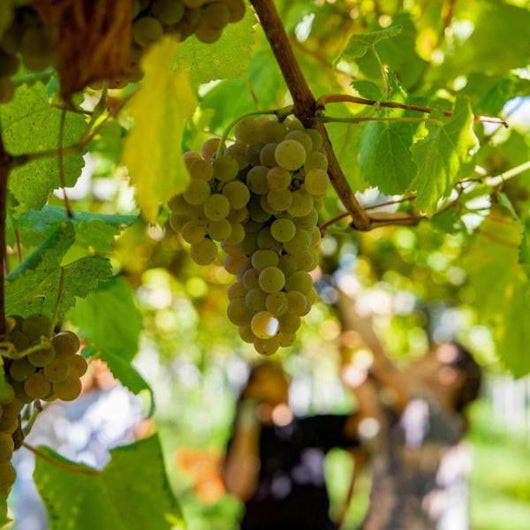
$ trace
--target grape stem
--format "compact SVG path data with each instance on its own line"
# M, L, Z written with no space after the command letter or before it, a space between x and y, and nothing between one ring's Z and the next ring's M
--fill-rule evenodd
M5 312L5 294L4 290L5 278L5 266L7 257L6 246L6 209L7 195L8 179L12 157L9 154L5 148L2 136L2 132L0 129L0 335L4 335L6 331Z
M295 113L305 127L315 127L321 134L323 138L323 145L327 155L329 163L328 174L331 182L338 196L346 209L352 217L352 223L356 229L365 231L370 229L370 219L359 203L336 157L324 124L315 120L315 114L317 110L317 103L297 60L285 29L274 4L272 0L250 0L262 26L293 100Z
M219 158L222 154L226 141L229 136L232 129L240 122L250 117L262 115L274 115L281 121L294 112L294 107L290 105L279 109L277 109L249 112L233 120L226 128L220 138L220 141L216 153L216 158Z
M318 98L317 103L317 108L322 111L328 103L352 103L362 105L396 109L400 109L414 111L429 114L440 111L429 107L402 103L390 101L378 101L350 95L346 94L327 94ZM474 120L489 123L499 124L507 128L509 127L508 123L503 118L478 115L474 115ZM453 111L441 111L442 115L446 117L452 117Z
M22 446L31 452L36 456L49 463L59 468L67 471L72 473L84 475L92 476L100 474L100 471L81 465L70 464L70 463L58 459L34 447L26 442L22 442Z

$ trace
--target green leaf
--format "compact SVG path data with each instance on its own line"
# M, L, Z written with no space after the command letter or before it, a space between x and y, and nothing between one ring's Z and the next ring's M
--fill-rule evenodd
M195 99L189 86L186 70L172 71L172 66L177 46L177 41L167 36L149 49L142 62L145 77L137 93L133 96L129 105L130 113L135 122L125 141L123 156L123 162L127 166L132 183L136 188L136 199L144 217L151 223L155 223L158 217L160 204L166 202L174 195L184 190L189 180L189 176L182 160L181 142L186 119L192 116L195 106Z
M381 99L382 95L381 91L378 86L374 83L370 81L364 80L361 80L352 82L352 88L358 92L361 97L377 101Z
M67 224L47 239L18 267L7 276L5 304L6 308L6 314L18 314L25 316L34 313L40 312L50 316L54 314L60 289L61 279L61 263L64 256L75 240L72 224ZM76 297L86 297L88 293L97 288L99 281L109 278L112 271L109 261L105 258L94 256L88 256L77 260L62 267L62 292L57 310L57 316L59 320L76 302Z
M21 216L17 223L22 239L26 245L39 244L45 238L56 232L64 223L72 223L75 230L75 241L77 245L101 252L110 251L115 237L136 219L136 215L109 215L80 211L75 211L72 219L67 216L64 208L52 206L46 206L41 210L30 210Z
M463 164L471 160L470 151L477 146L478 141L473 129L473 114L466 98L457 98L451 119L445 125L428 125L429 134L423 139L413 145L412 150L413 159L417 166L418 172L414 183L418 191L417 206L431 214L439 199L448 196Z
M18 87L14 97L9 103L0 105L0 122L6 149L13 155L58 149L59 125L62 110L51 107L46 94L46 89L42 83L36 83L30 87L23 85ZM9 177L9 189L18 203L17 212L21 213L31 208L39 209L45 204L49 194L60 186L59 179L58 156L31 162L13 170ZM78 114L66 113L64 135L64 146L74 145L79 142L85 127L85 119ZM84 164L82 154L66 154L64 158L65 181L67 186L73 186L80 175Z
M364 177L368 183L379 188L381 192L388 194L397 194L402 193L408 189L416 174L416 165L412 159L411 148L417 124L385 121L381 122L372 122L367 124L362 134L359 149L359 157L361 169ZM395 113L385 112L380 116L390 116Z
M66 469L41 458L37 458L34 476L38 491L44 502L49 516L51 530L169 530L184 529L184 524L181 511L169 484L165 469L163 456L158 436L153 436L130 445L117 448L111 451L112 460L103 470L95 473L91 468L70 462L48 448L41 448L42 452L60 463L64 463L74 471Z
M256 22L255 16L252 10L248 8L244 19L236 24L230 24L224 29L223 34L219 40L212 44L202 43L196 39L188 39L179 46L174 65L176 71L189 70L191 83L195 87L213 80L245 77L255 44L256 34L255 30Z
M395 37L401 33L402 27L398 25L396 26L392 26L381 30L352 35L339 56L339 59L354 60L363 57L374 45L383 40Z
M519 251L519 263L524 266L526 270L529 277L530 277L530 219L527 219L525 224L523 228L522 235L521 243Z
M109 352L120 356L126 361L130 362L135 356L137 352L140 333L142 329L142 318L135 301L133 292L127 280L122 276L117 276L107 281L100 283L99 287L84 299L79 301L75 308L69 314L69 318L79 327L79 333L95 349L100 352L103 359Z

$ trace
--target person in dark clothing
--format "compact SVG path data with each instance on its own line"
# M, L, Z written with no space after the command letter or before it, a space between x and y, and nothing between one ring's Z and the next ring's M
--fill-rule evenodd
M267 362L254 367L237 405L232 437L228 444L223 470L223 477L227 490L245 503L245 512L240 525L241 530L290 530L297 528L308 530L331 530L337 527L329 515L329 503L324 474L324 457L332 447L359 448L357 430L360 419L358 415L319 415L311 417L294 417L288 406L288 381L280 365Z

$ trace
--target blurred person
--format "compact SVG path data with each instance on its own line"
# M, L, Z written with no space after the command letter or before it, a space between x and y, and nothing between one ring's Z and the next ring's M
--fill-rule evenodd
M228 444L223 469L223 477L226 489L245 503L245 511L239 527L243 530L330 530L337 527L329 516L329 502L324 473L324 457L331 448L338 447L349 448L354 451L359 450L358 426L361 419L358 414L344 415L325 414L308 417L295 417L288 406L289 381L281 366L272 362L264 362L254 367L237 402L232 437Z
M369 318L360 316L349 298L342 292L339 296L339 314L345 334L354 331L374 355L370 371L373 376L372 388L379 397L370 403L370 410L363 410L367 401L360 400L360 412L372 420L370 432L364 433L371 439L372 469L372 483L369 508L362 525L363 530L465 530L469 529L468 506L468 476L471 464L469 451L462 441L469 425L465 414L467 406L478 397L482 376L480 368L470 353L461 345L455 342L436 345L424 356L411 364L406 370L399 370L390 360L376 334ZM344 370L344 382L356 394L368 375L367 366L359 367L352 364Z

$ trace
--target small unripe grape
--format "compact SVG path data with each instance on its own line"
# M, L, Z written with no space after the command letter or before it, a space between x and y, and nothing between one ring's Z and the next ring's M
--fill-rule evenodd
M255 121L255 120L247 118L237 123L234 129L235 136L237 140L245 144L250 144L255 139L258 126Z
M322 148L323 142L323 138L321 134L318 130L314 129L310 128L312 129L305 129L305 133L312 139L313 149L315 151L317 151Z
M304 182L304 187L307 192L313 195L325 195L327 191L328 185L328 176L325 170L319 169L310 169L306 174Z
M268 172L266 177L269 191L276 191L283 190L288 188L291 182L291 174L286 169L279 167L272 167Z
M178 1L172 0L155 0L151 8L153 14L162 24L171 25L180 21L184 15L185 9L184 5Z
M231 223L231 233L227 241L231 243L237 244L242 242L245 236L245 230L242 224L238 223Z
M293 314L288 312L283 315L279 317L280 331L282 333L295 333L299 328L301 324L301 320L299 316Z
M283 211L289 209L293 202L293 193L287 189L282 190L270 191L267 195L267 200L269 204L274 210L279 211Z
M204 21L204 24L213 29L222 30L229 22L230 16L230 12L226 5L221 2L215 2L208 5L204 8L201 21Z
M188 204L196 206L204 204L210 196L211 191L209 185L206 181L197 179L191 181L183 195L184 198Z
M134 40L137 44L143 47L146 47L160 39L163 34L163 27L157 19L153 17L146 16L135 21L132 28L132 32Z
M224 186L222 190L222 194L227 198L229 202L231 207L235 210L239 210L245 207L248 203L250 199L250 193L248 188L243 182L239 181L231 181Z
M245 271L243 275L242 280L244 287L248 290L258 287L259 283L259 271L253 268L248 269L250 270Z
M209 220L214 221L219 221L226 218L230 211L230 204L228 200L224 195L218 194L213 194L208 198L204 204L203 209L204 213Z
M217 255L217 247L211 239L205 238L200 242L196 244L192 244L190 248L190 253L192 258L194 262L200 265L208 265L212 263L216 259Z
M288 300L285 292L279 291L274 293L268 294L266 298L265 305L266 309L273 315L277 317L282 315L286 313L288 309Z
M285 283L285 277L283 273L280 268L274 267L267 267L260 272L258 280L259 285L262 290L267 293L272 293L280 290L284 287Z
M207 233L207 229L205 223L198 223L193 221L189 221L184 224L181 230L181 234L183 238L187 243L192 244L196 244L202 241L205 237Z
M271 250L267 249L260 249L255 251L252 255L251 260L252 265L255 269L260 270L270 266L275 267L279 264L279 257L277 253Z
M328 167L328 160L325 154L317 151L314 151L308 155L307 159L304 165L305 172L315 169L319 169L327 171Z
M241 256L226 256L224 262L224 266L226 271L232 274L237 275L240 270L248 264L248 258L243 255Z
M256 289L252 289L246 294L245 299L245 303L249 309L253 312L257 312L265 310L265 306L266 294L258 288Z
M277 145L275 152L275 158L278 165L293 172L298 169L305 163L306 157L306 152L304 146L295 140L285 140Z
M298 268L297 262L295 257L287 254L285 254L280 257L279 263L279 267L282 271L286 277L291 276Z
M268 339L276 335L278 331L279 327L279 322L272 314L267 311L260 311L253 316L250 325L253 333L259 338L264 339Z
M55 350L57 357L73 355L79 350L81 345L78 337L73 332L69 331L64 331L59 333L52 338L52 344Z
M24 389L26 393L30 398L35 399L41 399L45 397L51 390L51 385L49 381L47 381L45 377L42 373L39 372L32 375L25 381L24 385Z
M234 324L238 326L248 325L252 316L246 304L244 299L237 298L231 301L228 306L227 311L227 315L230 321Z
M288 310L289 312L299 316L303 316L309 312L310 306L309 301L305 295L298 291L290 291L286 294L288 302Z
M261 195L268 193L267 173L268 175L269 168L262 166L254 166L248 173L246 178L247 184L250 190L255 193Z
M221 156L213 161L214 177L222 182L227 182L233 180L237 175L239 170L239 166L236 160L235 160L229 156Z
M307 156L312 152L313 148L313 143L311 137L307 134L305 129L301 130L292 131L288 132L285 137L286 140L295 140L301 144L302 144L305 150Z
M227 219L223 219L219 221L210 221L208 224L208 233L213 240L220 241L225 240L229 238L232 229L230 223Z
M66 379L70 374L70 368L68 360L64 358L60 359L56 359L54 360L44 368L44 375L47 380L52 383L57 383L62 381ZM77 357L76 355L71 358Z
M72 401L76 399L81 393L82 389L82 384L79 378L72 376L63 381L59 383L53 383L53 392L55 396L59 399L65 401Z
M213 168L211 164L206 160L199 158L191 161L188 167L188 171L192 179L207 181L211 180L213 176Z
M239 334L241 338L244 342L252 344L256 338L251 329L250 325L245 325L247 326L239 326Z
M220 140L219 138L210 138L204 142L201 148L201 154L204 159L208 161L213 160L215 156L219 146Z
M239 298L244 298L246 295L247 291L242 283L243 282L236 282L229 287L227 292L229 300L233 300Z
M289 214L295 217L302 217L308 215L313 209L313 201L312 196L303 190L298 190L292 193L292 203L287 210Z
M16 473L15 469L10 462L4 462L0 464L0 491L6 494L9 490L15 481L16 477Z
M307 294L312 288L312 281L311 277L308 272L304 271L296 271L288 277L285 283L286 290L289 291L294 290L299 291L304 294Z
M278 241L284 243L290 241L295 236L296 232L296 227L294 223L289 219L285 218L281 218L274 221L271 226L271 235Z
M264 145L260 152L260 163L264 166L271 168L276 166L275 154L275 150L277 145L276 143L269 143Z
M51 328L51 323L48 317L44 315L39 314L35 314L29 316L25 318L22 324L22 331L28 338L32 342L40 342L42 336L49 336Z
M266 355L272 355L278 350L280 346L278 337L271 337L273 338L266 339L256 338L254 341L254 347L259 354Z

